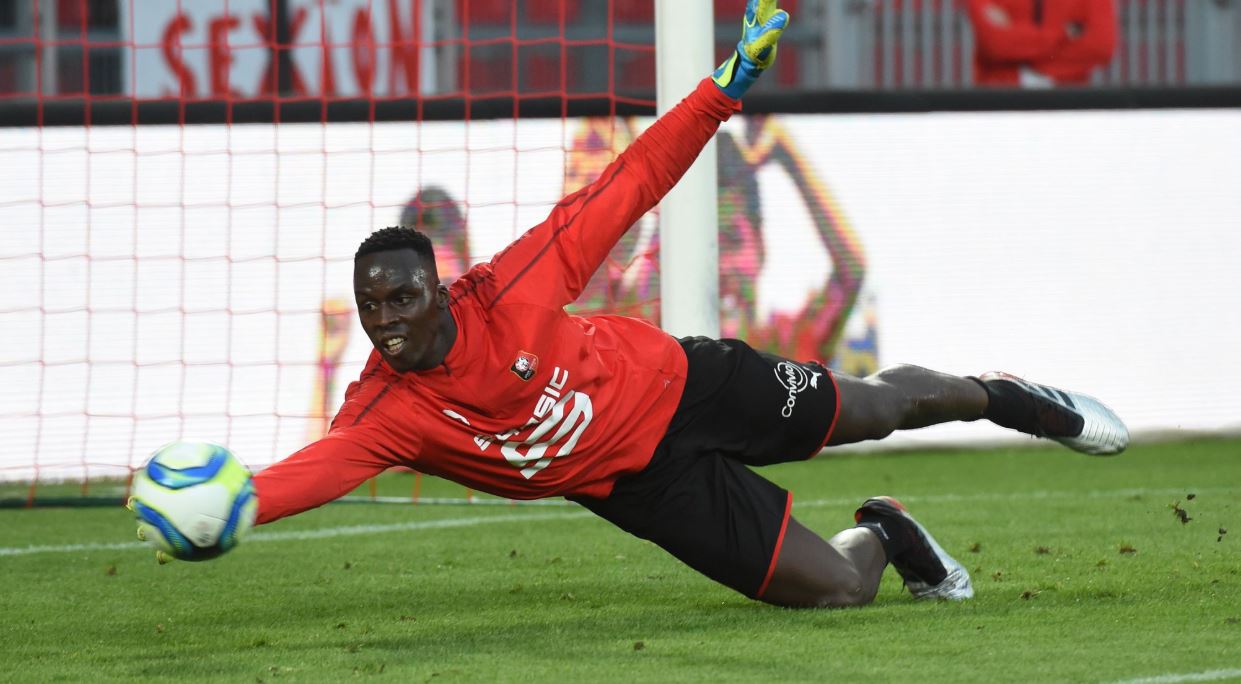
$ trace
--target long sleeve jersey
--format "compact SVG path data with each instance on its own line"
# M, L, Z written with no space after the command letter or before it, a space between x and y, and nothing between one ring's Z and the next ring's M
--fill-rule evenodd
M358 380L351 384L326 436L255 475L261 524L313 508L343 495L390 466L404 466L500 496L522 499L569 495L607 497L617 477L644 469L668 425L684 389L687 361L677 340L642 320L616 316L575 317L562 309L577 297L620 236L674 186L718 128L740 106L705 78L693 93L657 121L589 185L561 200L545 219L487 262L476 265L449 287L449 309L459 333L442 364L427 371L396 373L373 351Z

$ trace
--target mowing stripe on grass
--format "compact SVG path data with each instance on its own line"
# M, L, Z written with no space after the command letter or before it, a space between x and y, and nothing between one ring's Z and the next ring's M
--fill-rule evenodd
M1229 679L1241 679L1241 669L1226 669L1224 670L1214 670L1195 673L1169 674L1118 681L1113 684L1177 684L1187 682L1196 682L1219 681Z
M255 532L247 538L247 543L273 541L304 540L394 532L466 527L496 523L584 518L591 517L590 513L583 511L566 512L481 516L377 525L358 525L283 532ZM995 501L1069 499L1099 499L1141 496L1183 496L1188 493L1186 488L1127 488L1112 490L1065 491L1037 491L1010 493L992 493L911 495L900 497L903 502L930 503L961 503ZM150 547L141 542L93 543L16 547L0 547L0 557L49 553L69 553L104 550L128 550ZM855 505L861 501L856 497L796 501L795 508L806 508ZM1204 494L1238 492L1239 487L1196 488L1195 493Z
M1189 494L1217 494L1241 492L1241 487L1212 487L1190 488L1131 488L1108 490L1067 491L1057 490L1044 490L1006 493L998 492L982 492L966 494L898 495L901 502L930 503L962 503L1019 500L1088 499L1127 498L1141 496L1156 496L1185 497ZM844 505L862 503L858 498L833 498L804 501L795 501L795 507L814 507Z
M899 495L902 502L930 503L962 503L1019 500L1092 499L1145 496L1185 497L1189 494L1241 493L1241 487L1206 487L1202 488L1165 488L1161 489L1139 488L1076 491L1044 490L1010 493L987 492L962 494ZM416 502L409 497L401 496L347 496L336 502L353 504L372 503L403 505L424 504L441 505L523 507L529 506L576 507L576 504L563 499L513 500L489 497L453 497L419 498ZM837 497L827 499L801 500L795 498L795 508L845 506L861 503L862 497Z

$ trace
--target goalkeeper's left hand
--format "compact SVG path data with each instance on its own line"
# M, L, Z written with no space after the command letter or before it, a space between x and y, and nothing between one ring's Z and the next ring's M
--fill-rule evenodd
M740 99L763 71L772 65L776 57L777 43L789 20L788 13L777 8L777 0L747 0L743 25L742 37L732 55L714 71L712 79L723 92L733 99Z

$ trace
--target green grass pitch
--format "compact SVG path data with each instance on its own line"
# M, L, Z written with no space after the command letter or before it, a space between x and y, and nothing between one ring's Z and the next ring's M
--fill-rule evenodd
M827 535L850 524L853 510L867 495L895 494L973 574L978 597L965 603L915 602L890 569L875 604L861 609L795 612L754 603L704 579L648 543L632 538L574 507L332 505L258 530L230 555L211 563L157 566L149 549L135 545L131 514L119 508L0 510L0 681L106 680L325 681L372 677L404 682L627 681L1115 682L1157 677L1163 682L1241 680L1241 441L1213 440L1136 447L1116 459L1089 458L1056 447L982 451L832 455L763 471L795 493L794 516ZM388 475L380 482L381 494L408 493L409 475Z

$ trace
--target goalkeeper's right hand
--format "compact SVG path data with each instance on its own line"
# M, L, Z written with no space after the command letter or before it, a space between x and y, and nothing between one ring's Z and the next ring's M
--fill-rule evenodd
M714 71L712 79L723 92L738 101L764 70L771 66L776 57L777 43L789 20L788 13L777 8L777 0L747 0L743 24L742 37L732 55Z
M162 550L155 550L155 556L156 560L159 565L164 565L176 559ZM148 540L141 524L139 524L136 531L136 535L139 541L147 542ZM134 512L134 496L129 496L125 503L125 507L129 512Z

